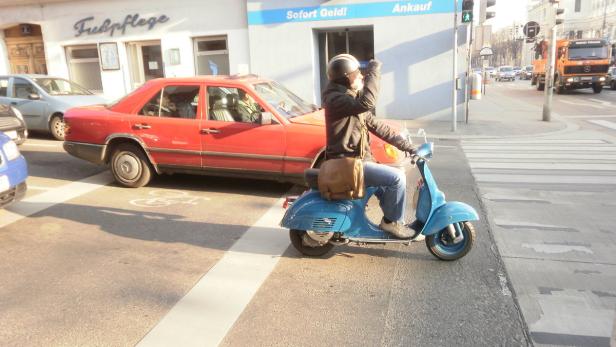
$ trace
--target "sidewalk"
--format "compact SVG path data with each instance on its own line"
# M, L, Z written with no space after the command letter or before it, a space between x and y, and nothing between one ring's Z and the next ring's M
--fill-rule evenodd
M486 85L487 91L482 100L470 100L469 107L469 121L467 125L463 108L459 108L458 114L457 131L452 133L452 124L451 115L439 118L429 116L406 121L407 128L412 129L425 128L428 137L446 139L478 139L531 136L545 135L566 130L569 126L558 115L553 113L551 122L542 121L542 108L510 98L502 98L503 91L511 91L506 89L501 89L493 84Z

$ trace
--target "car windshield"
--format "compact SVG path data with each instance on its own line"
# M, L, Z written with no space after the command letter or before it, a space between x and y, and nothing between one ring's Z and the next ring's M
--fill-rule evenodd
M34 80L37 85L43 89L50 95L91 95L94 94L82 87L74 83L64 79L54 78L35 78Z
M287 118L290 118L303 115L315 111L316 107L308 103L279 84L272 81L273 82L258 83L253 85L255 92L268 103L276 109L279 113Z
M500 71L504 72L508 72L513 71L513 68L511 67L502 67L501 66Z
M608 46L599 46L591 47L587 46L585 47L571 47L569 50L569 60L584 59L608 59Z

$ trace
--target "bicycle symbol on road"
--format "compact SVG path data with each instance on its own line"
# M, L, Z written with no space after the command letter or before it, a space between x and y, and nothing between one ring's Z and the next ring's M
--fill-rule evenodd
M212 199L205 197L200 197L191 195L187 192L160 190L155 190L148 193L152 197L135 199L128 201L132 205L142 207L165 207L178 204L195 205L202 201L208 201Z

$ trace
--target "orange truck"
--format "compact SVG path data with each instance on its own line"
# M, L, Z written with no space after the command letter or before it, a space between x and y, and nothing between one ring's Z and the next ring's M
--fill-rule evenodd
M556 60L554 78L554 87L557 93L560 94L567 90L587 88L592 88L595 93L600 93L606 81L610 63L611 53L610 51L611 47L606 40L596 39L586 39L570 40L562 39L557 41ZM531 85L536 85L538 90L544 90L545 86L545 82L547 59L549 53L547 39L537 43L535 47L535 59L533 62L533 74L531 80Z

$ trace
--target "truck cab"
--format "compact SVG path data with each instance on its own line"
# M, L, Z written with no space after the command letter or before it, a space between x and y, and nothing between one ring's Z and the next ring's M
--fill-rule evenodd
M606 83L609 66L611 57L610 46L605 40L597 39L586 39L582 40L557 40L554 79L554 87L556 92L560 94L567 90L587 88L592 88L594 93L600 93ZM545 86L545 81L548 51L548 42L544 40L538 43L535 49L536 55L536 59L533 63L533 71L532 84L536 84L538 90L542 90Z

